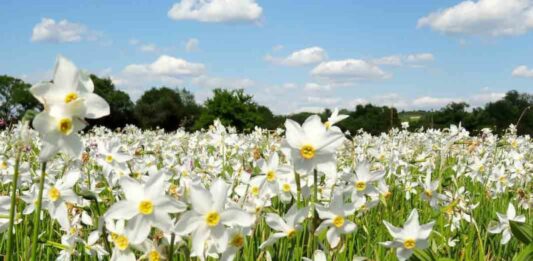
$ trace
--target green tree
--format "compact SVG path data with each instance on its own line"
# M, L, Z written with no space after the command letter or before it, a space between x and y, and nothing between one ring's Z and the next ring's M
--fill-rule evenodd
M94 92L106 100L110 106L110 115L94 120L90 120L89 123L94 126L97 125L104 126L113 129L123 127L128 124L136 124L136 121L134 113L135 106L128 94L120 90L116 89L111 79L107 78L100 78L94 75L90 75L94 85Z
M217 117L225 125L230 125L236 127L239 131L248 130L252 130L255 126L264 127L271 123L267 121L272 120L273 116L270 110L265 107L257 105L253 100L253 96L245 94L243 89L234 90L218 89L213 90L214 96L205 102L203 111L195 125L196 129L205 128L211 124Z
M516 91L508 91L504 98L500 100L486 104L483 117L484 121L484 124L488 125L493 128L496 132L500 133L509 127L510 124L516 124L522 114L522 119L521 119L517 129L517 134L528 134L533 135L533 95L525 93L519 93Z
M135 108L135 114L139 124L142 128L149 129L153 129L157 127L163 128L167 131L173 131L181 127L186 123L185 118L185 108L179 90L171 89L167 87L155 88L155 87L145 92L137 102Z
M20 119L24 115L25 111L33 109L40 109L40 104L29 91L31 85L26 83L20 79L5 75L1 75L0 78L0 118L9 121L15 121Z

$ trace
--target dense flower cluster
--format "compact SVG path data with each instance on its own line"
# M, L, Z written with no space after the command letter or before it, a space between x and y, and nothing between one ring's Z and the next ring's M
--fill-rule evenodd
M40 192L44 214L40 218L48 224L39 238L61 261L83 255L116 260L209 258L231 260L238 256L241 260L299 258L326 260L326 256L342 255L351 259L356 257L408 259L418 249L430 248L433 254L446 256L467 255L464 251L479 239L486 241L479 251L499 251L492 244L500 239L478 238L480 234L503 233L501 245L511 240L510 222L531 222L530 209L533 204L531 185L533 169L533 143L529 136L516 136L512 126L504 137L496 137L488 129L478 136L472 136L460 126L453 126L445 131L431 130L412 132L396 129L376 137L363 132L352 135L344 133L334 124L346 117L335 112L325 123L317 116L311 116L301 125L288 119L283 130L270 131L257 128L251 133L241 134L217 121L207 130L191 133L180 130L176 132L146 131L130 126L117 133L100 127L80 136L78 132L84 127L84 118L95 118L105 115L109 109L92 91L92 82L64 58L60 58L53 83L42 83L31 90L46 106L33 122L38 134L21 123L16 129L0 132L0 177L3 185L12 182L16 164L21 202L16 210L15 238L22 239L30 214L36 211ZM0 196L0 230L6 230L10 197ZM41 189L38 182L39 159L46 162L46 176ZM18 143L24 153L16 163ZM5 185L0 190L3 195L10 187ZM516 242L511 248L516 251L520 249ZM497 216L499 222L487 224ZM507 215L495 213L507 209ZM476 227L478 235L470 231Z

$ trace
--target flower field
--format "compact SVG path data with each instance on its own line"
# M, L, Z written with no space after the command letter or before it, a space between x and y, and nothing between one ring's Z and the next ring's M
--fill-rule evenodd
M85 120L109 115L109 108L103 99L92 93L92 82L68 60L59 58L53 80L32 87L32 92L45 106L33 121L34 131L25 122L0 133L0 253L10 260L281 260L532 260L533 144L530 136L517 136L513 125L503 136L494 135L487 129L478 135L471 135L458 125L442 131L394 129L377 137L361 132L355 134L343 133L335 124L347 117L334 112L325 123L317 116L311 116L302 125L288 119L284 128L272 131L257 128L250 133L242 134L216 120L210 129L193 133L185 132L142 131L132 125L118 132L98 127L85 133L79 133L86 125Z

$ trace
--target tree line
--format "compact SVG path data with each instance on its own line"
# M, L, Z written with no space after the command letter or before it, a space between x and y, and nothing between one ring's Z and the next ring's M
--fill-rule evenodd
M116 88L111 79L91 75L95 87L94 92L104 98L110 105L111 112L109 116L89 122L90 126L105 126L112 129L122 128L130 123L144 129L162 128L166 131L172 131L181 128L191 131L207 128L216 119L220 119L223 124L234 126L240 131L251 131L256 126L268 129L282 127L285 119L289 118L302 123L311 113L305 112L287 115L276 115L267 107L257 104L252 95L246 94L243 90L213 89L213 96L200 105L196 102L193 94L184 88L154 87L147 91L134 103L126 93ZM353 108L340 110L342 114L351 116L337 124L341 129L355 133L361 129L375 135L400 127L402 122L408 122L411 130L432 128L442 129L458 123L475 134L484 128L490 128L497 133L502 133L512 124L517 125L518 134L533 134L533 95L510 90L502 99L488 103L484 106L470 109L468 104L463 102L453 102L438 110L432 111L399 111L393 107L371 105L373 104L358 105ZM3 75L0 79L0 129L24 118L31 119L36 112L42 109L39 102L29 93L30 84L11 76ZM318 115L325 121L332 112L327 109Z

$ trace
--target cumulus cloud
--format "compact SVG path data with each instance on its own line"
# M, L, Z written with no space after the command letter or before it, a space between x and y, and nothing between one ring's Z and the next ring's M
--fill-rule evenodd
M166 55L161 55L157 60L150 64L133 64L129 65L124 68L123 72L127 74L147 75L164 76L173 77L178 78L186 76L196 76L202 74L206 68L203 64L189 62L185 60Z
M418 20L417 27L429 27L436 31L450 34L467 35L490 36L518 35L523 34L533 28L533 1L529 0L480 0L476 2L472 1L464 1L454 6L433 12L426 16Z
M309 96L307 97L306 98L307 102L314 104L331 106L338 105L341 100L341 98L336 97L332 97L314 96Z
M61 20L56 22L54 19L48 18L42 18L41 22L37 23L34 27L32 32L31 41L34 42L52 42L56 43L75 42L79 42L83 40L95 40L99 38L99 33L90 30L85 26L81 24L70 22L67 20Z
M191 82L195 85L205 88L209 88L212 89L216 88L235 89L243 89L251 87L256 83L252 80L247 78L234 79L236 78L227 78L215 77L203 75L195 78Z
M312 82L311 82L304 84L304 90L309 91L329 91L332 89L331 85L325 84L320 84Z
M395 55L387 56L371 60L371 62L378 65L382 65L399 66L406 64L418 64L430 62L434 60L434 55L431 53L412 53L414 54L400 55Z
M439 107L444 106L451 102L456 101L461 101L461 99L445 98L434 97L428 96L425 96L414 99L412 102L413 107Z
M201 0L183 0L180 2L174 4L168 12L168 16L172 19L177 20L193 20L203 22L223 22L256 21L261 17L262 9L254 0L213 0L209 1Z
M300 66L314 64L324 61L327 57L325 50L320 47L314 46L316 47L312 47L299 50L292 53L288 56L283 58L278 57L274 57L270 55L265 55L265 60L274 64L289 66Z
M529 69L528 67L524 65L521 65L517 67L512 71L512 76L516 77L520 77L533 78L533 69Z
M318 65L311 71L311 75L335 81L365 80L386 79L391 77L391 75L385 72L374 63L357 59L348 59L344 60L336 60L323 62Z
M143 52L157 52L159 50L157 46L154 44L142 44L139 49Z
M185 44L185 48L187 52L191 52L196 51L199 49L199 40L195 38L189 38Z

